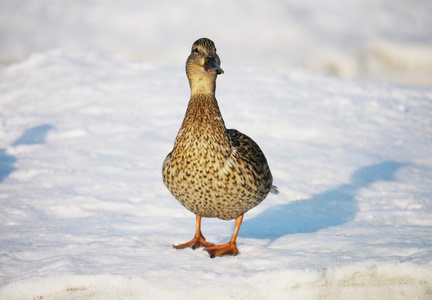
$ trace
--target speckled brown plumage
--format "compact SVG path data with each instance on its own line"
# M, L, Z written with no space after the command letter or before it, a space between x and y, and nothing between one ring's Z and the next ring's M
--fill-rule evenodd
M201 217L215 217L226 220L237 218L263 201L272 188L272 176L265 157L258 145L249 137L234 129L226 129L215 96L215 83L217 75L223 73L215 46L211 40L203 38L193 44L191 53L187 61L186 70L191 88L191 96L184 120L176 138L173 150L168 155L163 163L163 176L164 184L179 202L189 210L197 215L197 234L205 241L199 229ZM226 253L218 254L219 248L209 252L214 256L238 253ZM192 241L183 245L195 247L203 244L194 244Z

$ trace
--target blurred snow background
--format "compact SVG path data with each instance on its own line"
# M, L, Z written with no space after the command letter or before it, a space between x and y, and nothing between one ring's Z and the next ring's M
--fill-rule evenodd
M90 1L80 0L73 1L29 0L1 0L0 5L0 63L9 63L23 60L33 52L56 48L70 50L97 50L104 53L117 54L129 59L168 62L184 62L184 53L188 51L192 40L205 36L217 42L224 63L271 68L283 68L297 66L328 74L347 77L370 78L422 85L432 85L432 0L325 0L321 1L307 0L232 1L224 0L215 2L192 0L178 2L165 0L153 1L125 0Z

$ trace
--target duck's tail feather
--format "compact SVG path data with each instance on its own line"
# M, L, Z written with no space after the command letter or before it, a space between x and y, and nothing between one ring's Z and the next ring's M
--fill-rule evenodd
M270 193L278 195L279 193L279 191L277 187L273 185L271 187Z

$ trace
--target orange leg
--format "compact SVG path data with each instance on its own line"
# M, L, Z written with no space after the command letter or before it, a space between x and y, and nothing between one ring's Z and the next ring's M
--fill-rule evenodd
M236 246L236 241L239 230L243 220L243 214L242 214L235 219L235 227L233 235L229 242L225 244L207 247L205 250L209 253L211 258L218 256L230 255L233 256L237 255L239 252Z
M190 241L186 243L178 245L174 245L172 246L176 249L183 249L189 247L193 249L195 249L201 247L208 247L213 246L215 245L206 242L204 237L202 234L200 229L201 225L201 216L196 215L196 233L194 238Z

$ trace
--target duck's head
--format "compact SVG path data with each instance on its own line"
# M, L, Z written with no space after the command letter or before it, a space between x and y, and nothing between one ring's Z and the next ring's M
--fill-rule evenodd
M215 83L217 75L225 73L220 67L220 59L216 52L215 44L209 38L202 38L194 42L189 56L186 63L186 72L191 88L192 94L207 93L214 93L215 89Z

